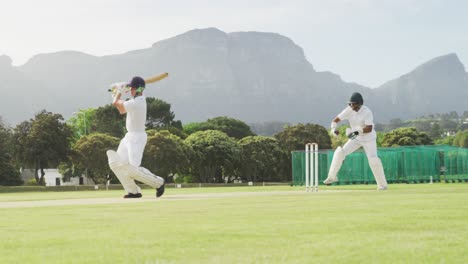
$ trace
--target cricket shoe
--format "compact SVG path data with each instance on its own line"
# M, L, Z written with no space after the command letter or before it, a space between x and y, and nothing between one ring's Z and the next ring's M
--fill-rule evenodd
M131 193L129 193L122 198L141 198L142 196L142 194L140 193L135 194Z
M162 185L158 188L156 190L156 197L158 198L162 196L164 194L165 190L165 183L162 184L164 185Z
M380 191L387 190L388 190L388 187L386 186L382 186L384 187L379 187L376 189Z
M328 178L323 181L323 182L325 185L329 185L335 182L338 182L338 178Z

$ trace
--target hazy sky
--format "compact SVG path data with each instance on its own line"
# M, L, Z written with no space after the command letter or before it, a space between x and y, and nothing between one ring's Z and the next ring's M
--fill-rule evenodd
M0 54L8 55L16 66L22 65L35 54L71 50L75 50L98 56L122 53L132 50L150 47L153 43L197 28L215 27L225 32L250 31L275 32L288 37L304 49L305 55L317 71L330 71L340 75L346 81L375 87L408 72L432 58L454 52L464 64L468 64L468 1L460 0L245 0L164 0L4 0L0 0Z

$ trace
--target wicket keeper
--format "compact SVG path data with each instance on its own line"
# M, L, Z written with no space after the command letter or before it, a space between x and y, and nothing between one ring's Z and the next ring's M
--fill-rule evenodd
M337 125L341 120L349 120L350 129L347 133L349 140L345 143L343 147L338 147L334 153L332 162L329 171L327 179L324 180L324 184L330 184L338 181L337 174L341 167L346 156L351 153L362 147L364 150L368 159L369 165L372 171L377 184L377 190L387 190L387 182L384 173L383 167L380 159L377 155L376 133L374 129L373 116L372 111L367 107L363 105L364 101L362 95L356 92L351 95L348 105L331 123L331 133L335 136L339 135L339 131L337 129Z

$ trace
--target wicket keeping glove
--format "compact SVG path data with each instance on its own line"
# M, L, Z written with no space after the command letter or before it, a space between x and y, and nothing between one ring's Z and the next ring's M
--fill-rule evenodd
M352 132L347 135L349 139L353 140L354 139L359 135L359 132L358 131L354 131Z
M361 128L358 129L353 131L347 134L347 137L351 140L355 139L358 135L363 133L363 129Z
M330 132L334 137L338 137L339 133L339 131L332 128L330 131Z

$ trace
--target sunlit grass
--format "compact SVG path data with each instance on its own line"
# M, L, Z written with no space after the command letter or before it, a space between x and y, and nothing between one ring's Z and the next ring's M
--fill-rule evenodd
M305 194L302 187L279 186L275 187L251 187L168 189L163 199L156 199L143 203L124 203L100 205L82 205L0 209L0 262L5 263L467 263L468 237L468 184L431 184L405 185L390 185L390 191L375 191L375 185L321 187L322 192ZM0 194L0 202L34 200L121 197L123 190L47 193L14 193ZM213 193L215 197L207 199L170 199L182 194L198 194ZM143 189L144 198L154 196L153 190ZM223 196L218 194L242 191L243 195ZM272 192L246 196L246 192Z

